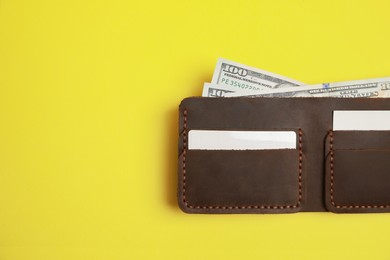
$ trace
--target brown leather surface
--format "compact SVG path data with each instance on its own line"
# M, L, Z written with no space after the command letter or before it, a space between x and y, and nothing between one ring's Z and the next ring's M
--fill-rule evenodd
M196 97L183 100L179 110L179 154L178 177L178 200L181 210L190 213L285 213L303 211L364 212L390 212L390 166L390 131L332 131L333 110L390 110L390 99L382 99L296 98L204 98ZM209 151L187 150L187 132L193 129L214 130L296 130L300 147L296 150L252 151Z
M326 200L327 208L334 212L344 213L353 212L389 212L390 206L390 132L382 131L336 131L329 134L329 151L326 163Z

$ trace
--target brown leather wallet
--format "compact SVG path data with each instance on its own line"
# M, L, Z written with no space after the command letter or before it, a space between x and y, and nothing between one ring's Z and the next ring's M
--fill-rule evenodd
M333 110L390 110L390 99L380 98L375 99L363 98L350 99L332 98L212 98L194 97L185 99L180 103L179 114L178 203L183 212L216 214L231 213L277 213L310 212L361 213L390 212L390 131L332 131ZM188 150L188 131L195 130L286 130L295 131L297 135L297 149L261 150Z

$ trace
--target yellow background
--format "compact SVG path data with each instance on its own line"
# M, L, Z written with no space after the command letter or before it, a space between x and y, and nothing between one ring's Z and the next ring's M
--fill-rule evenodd
M390 214L342 215L327 213L302 213L286 215L186 215L179 210L176 201L177 127L177 108L182 99L189 96L200 96L203 82L211 80L217 57L223 57L291 77L306 83L313 83L390 76L389 1L226 1L86 1L0 0L0 259L269 259L390 259L389 239Z

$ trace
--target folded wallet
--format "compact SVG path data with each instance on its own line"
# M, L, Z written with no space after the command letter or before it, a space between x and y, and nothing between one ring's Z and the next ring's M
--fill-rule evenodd
M278 213L311 212L358 213L390 212L390 131L333 131L333 110L390 110L390 99L380 98L373 99L367 98L344 99L340 98L248 98L244 97L226 98L193 97L182 100L179 109L178 173L178 204L185 213L225 214L230 213ZM188 150L188 134L189 130L291 131L295 131L297 139L297 149L257 150Z

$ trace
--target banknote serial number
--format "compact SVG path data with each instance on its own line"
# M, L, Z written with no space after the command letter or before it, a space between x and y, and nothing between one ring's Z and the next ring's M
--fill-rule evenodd
M230 79L226 78L222 78L221 83L225 83L223 84L234 87L243 89L256 90L261 90L261 88L253 86L243 83L241 83L237 81Z

